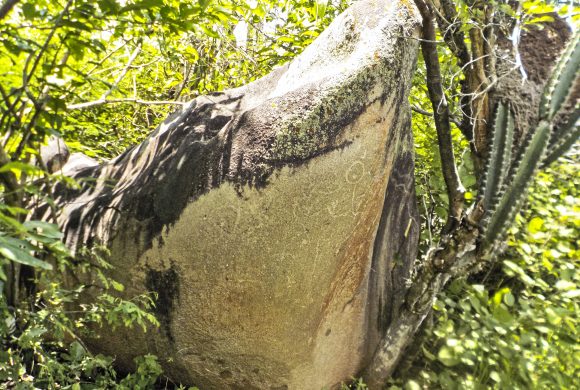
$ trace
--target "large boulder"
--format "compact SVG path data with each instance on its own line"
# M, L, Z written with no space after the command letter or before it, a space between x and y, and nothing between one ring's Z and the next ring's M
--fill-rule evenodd
M197 98L172 115L141 144L106 164L73 171L76 178L96 178L80 190L60 194L61 222L68 245L76 249L83 245L106 244L111 249L112 277L124 283L126 298L151 290L158 294L156 313L162 327L146 334L128 330L103 330L103 339L89 343L97 351L115 355L121 367L129 367L134 356L150 352L159 356L170 379L208 389L316 389L332 387L356 374L369 360L385 327L397 313L416 251L418 224L414 195L413 149L408 98L416 58L419 17L411 1L361 0L337 18L327 30L295 60L247 86Z

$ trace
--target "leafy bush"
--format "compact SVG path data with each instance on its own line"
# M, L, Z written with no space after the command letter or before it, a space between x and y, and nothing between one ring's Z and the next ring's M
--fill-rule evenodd
M148 355L136 359L137 372L121 379L113 367L113 358L90 353L82 340L96 337L94 330L99 327L138 326L145 332L151 326L159 326L156 319L149 311L154 303L152 297L147 295L136 297L130 301L119 299L110 294L110 290L123 290L122 285L105 277L102 271L110 267L103 258L107 251L100 250L84 251L83 255L73 259L61 243L58 231L55 226L36 222L36 226L42 226L44 236L30 235L25 238L43 238L50 257L53 270L38 268L33 274L31 268L23 268L21 272L29 272L32 279L27 286L29 290L15 306L9 306L5 295L0 296L0 309L2 320L0 324L0 383L9 388L16 385L20 388L108 388L118 383L126 388L146 388L154 383L162 371L154 356ZM85 279L84 283L79 282L71 283L74 278ZM95 299L86 299L88 292Z

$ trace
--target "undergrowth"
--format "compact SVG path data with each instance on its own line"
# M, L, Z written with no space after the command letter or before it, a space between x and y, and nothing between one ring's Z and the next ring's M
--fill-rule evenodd
M529 194L527 205L518 217L505 242L506 252L490 269L467 280L456 280L439 296L434 306L433 324L422 335L423 342L413 362L403 367L390 383L390 389L510 389L579 389L578 374L580 370L579 319L580 275L578 269L580 265L580 188L577 183L580 170L580 156L577 152L569 157L562 158L557 166L539 174Z

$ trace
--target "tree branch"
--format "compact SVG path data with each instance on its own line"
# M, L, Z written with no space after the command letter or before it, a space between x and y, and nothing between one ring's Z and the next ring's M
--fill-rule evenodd
M411 283L405 299L405 303L396 319L390 324L375 353L372 360L363 373L363 377L369 389L375 390L383 388L385 380L390 377L397 367L407 348L412 342L420 326L430 312L437 294L441 291L448 281L459 274L464 275L481 263L482 257L477 257L475 245L479 232L476 228L466 224L462 224L455 229L453 235L443 236L442 247L430 250L422 266L417 272Z
M443 175L446 184L449 201L448 218L444 231L448 232L461 218L465 190L462 185L456 167L453 149L451 132L449 107L444 93L437 49L437 45L433 43L436 37L433 12L429 8L426 3L421 0L417 0L416 3L423 18L423 40L421 45L427 73L426 77L428 92L433 108L433 115L437 132Z
M183 105L187 104L186 102L174 101L151 101L143 100L135 98L120 98L118 99L101 99L94 101L69 105L67 105L67 110L83 109L95 106L108 104L119 103L130 103L146 105Z
M4 193L4 200L7 204L15 206L19 206L21 203L20 198L18 194L19 190L18 182L13 172L11 171L8 171L0 173L0 182L5 186ZM11 161L8 155L5 151L3 147L0 146L0 168Z
M422 109L418 107L414 106L411 106L412 111L413 111L419 114L430 117L433 117L433 113Z
M104 101L106 100L108 96L109 96L122 80L130 69L132 64L139 54L141 50L141 41L139 41L136 47L130 57L124 69L111 86L101 97L99 100Z
M495 16L495 5L491 2L479 2L473 6L479 12L472 17L468 35L471 46L471 53L468 47L462 23L453 0L427 0L435 12L439 28L450 49L458 59L458 63L462 69L465 77L461 84L461 94L460 105L464 116L460 128L465 137L469 140L476 167L476 173L481 172L483 159L487 146L487 121L490 109L488 93L475 94L483 90L487 91L487 85L495 79L495 55L492 50L495 43L495 34L493 20Z
M424 110L419 107L415 106L411 106L411 110L419 114L430 117L433 117L433 113L429 111ZM456 117L450 116L449 121L459 127L460 127L461 123Z
M473 95L470 100L473 129L473 139L476 155L479 159L483 159L487 146L488 135L487 132L487 120L489 117L489 98L487 93L477 93L481 91L486 91L490 83L486 73L485 60L486 56L483 29L480 27L475 27L471 29L469 34L470 38L473 56L479 60L473 62L468 79L469 92ZM467 96L469 94L463 93Z
M450 0L430 0L429 3L434 11L441 32L445 41L450 49L458 59L460 66L464 66L471 61L471 55L465 41L465 37L462 28L462 24L458 17L454 2Z
M473 117L471 105L471 100L465 96L470 92L472 73L473 64L472 55L467 46L462 22L459 18L454 2L451 0L428 0L428 3L435 12L436 20L442 35L449 48L458 60L458 64L462 69L466 79L461 82L461 88L462 96L460 100L460 105L463 116L462 122L459 127L465 137L471 142L473 141L473 134L472 121Z

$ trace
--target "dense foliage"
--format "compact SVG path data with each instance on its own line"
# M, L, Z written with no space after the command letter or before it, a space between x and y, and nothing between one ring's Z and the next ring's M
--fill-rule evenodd
M407 389L432 388L488 388L523 389L532 388L561 389L576 388L580 349L578 343L580 319L578 301L580 294L579 263L580 248L577 241L580 231L580 196L577 184L577 173L580 168L579 153L575 150L569 157L561 159L559 166L539 175L531 191L525 213L517 218L516 225L511 229L507 243L508 249L492 268L467 280L455 280L439 298L434 307L433 325L422 335L424 342L414 362L399 372L398 385Z
M481 273L466 279L455 280L438 298L433 313L413 351L401 365L394 379L390 381L391 388L417 389L422 388L576 388L578 366L578 305L575 301L578 295L578 245L576 239L580 232L577 174L579 161L578 145L566 157L562 158L547 171L540 173L529 193L529 198L506 239L507 252ZM422 217L421 249L424 257L447 219L448 203L434 125L427 96L423 64L421 58L411 97L417 161L416 172L418 201ZM451 99L452 134L459 175L465 188L465 204L470 207L477 198L477 181L474 174L474 164L469 147L458 127L460 110ZM440 47L441 72L449 95L459 94L458 65L447 47ZM548 4L541 2L523 2L525 28L535 28L551 18L542 13L556 10ZM568 13L570 8L561 8L559 12Z
M349 2L345 1L220 1L134 0L61 1L21 0L0 22L0 173L2 198L0 204L0 286L5 292L0 299L1 322L0 389L18 384L23 388L145 388L152 387L162 374L158 360L150 355L138 358L136 372L124 376L113 369L113 357L92 355L82 341L100 326L133 326L138 333L158 323L150 313L155 296L140 296L128 301L117 299L114 292L125 287L102 276L108 266L104 247L72 255L62 244L62 235L54 224L32 220L27 205L50 200L50 185L58 181L70 186L79 185L57 174L49 174L38 160L39 146L51 135L63 136L70 148L101 160L112 158L144 138L175 106L201 94L233 87L255 80L302 51ZM414 362L409 362L393 381L392 386L460 388L486 388L573 387L580 354L578 347L578 261L580 250L574 240L580 231L580 203L574 180L580 167L577 153L571 154L537 179L526 210L511 231L507 255L481 275L452 283L435 305L432 328L427 328ZM423 220L421 251L430 247L447 218L448 202L425 83L424 66L421 59L411 98L417 161L417 192ZM453 127L454 145L468 204L477 197L476 182L470 150L458 127ZM459 94L459 69L454 57L442 46L440 54L445 85L450 94ZM523 24L539 24L549 9L543 1L525 1Z

